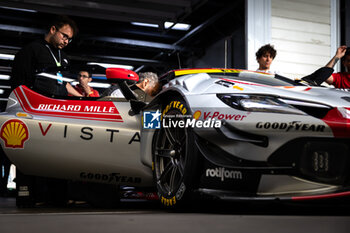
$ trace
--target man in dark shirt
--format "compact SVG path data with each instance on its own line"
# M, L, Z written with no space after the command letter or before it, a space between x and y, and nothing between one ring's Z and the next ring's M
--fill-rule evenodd
M53 95L67 95L67 92L72 95L77 96L81 96L70 84L63 81L60 73L58 72L49 78L43 76L39 77L34 75L38 72L48 68L58 67L64 67L69 65L68 56L61 50L64 48L71 42L73 36L77 34L77 27L74 21L65 16L58 16L52 23L47 34L45 35L44 39L32 42L23 48L16 54L12 68L11 83L12 90L20 85L26 85L26 86L42 93Z
M25 85L30 88L43 94L65 96L69 93L74 96L82 96L69 83L63 82L62 77L59 72L49 78L42 76L41 77L35 76L36 73L47 68L64 67L69 65L68 56L61 50L71 42L73 36L77 34L77 28L75 22L65 16L59 16L51 23L49 30L43 39L31 43L24 47L16 54L12 68L12 72L10 81L12 90L21 85ZM9 162L4 153L0 153L0 160L4 161L3 164L5 171L5 176L1 178L0 183L1 193L6 195L7 187L7 180L11 163Z

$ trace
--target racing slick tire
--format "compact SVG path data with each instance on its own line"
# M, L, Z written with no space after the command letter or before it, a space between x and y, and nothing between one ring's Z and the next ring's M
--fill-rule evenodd
M198 185L200 176L198 170L199 166L199 153L197 148L195 145L195 135L192 128L178 127L166 127L164 125L156 131L153 140L153 174L157 188L159 199L164 207L185 207L193 198L193 191ZM186 119L190 114L189 110L184 100L180 99L169 101L163 106L162 115L163 120L180 121Z

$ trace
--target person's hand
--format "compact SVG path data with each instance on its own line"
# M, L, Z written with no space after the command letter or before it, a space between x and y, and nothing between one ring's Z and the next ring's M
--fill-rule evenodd
M344 46L340 46L337 50L335 57L340 59L341 58L344 56L347 48L347 46L343 45Z
M85 93L85 96L89 96L91 91L91 90L88 84L89 83L89 79L85 78L80 81L80 85L81 85Z

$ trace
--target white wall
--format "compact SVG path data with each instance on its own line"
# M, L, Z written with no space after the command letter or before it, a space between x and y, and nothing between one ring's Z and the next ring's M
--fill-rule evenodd
M339 4L339 0L265 0L261 1L257 0L247 0L247 23L248 65L248 69L256 69L255 53L258 48L255 44L265 44L270 43L274 45L277 51L277 55L272 65L272 70L279 70L281 74L291 78L300 78L308 74L325 65L335 53L336 49L339 45L339 12L338 8ZM271 7L270 14L259 18L251 15L255 12L258 17L261 13L256 13L258 6L263 3ZM261 24L265 33L270 33L270 40L267 36L262 37L259 33L254 34L254 25ZM255 20L260 20L260 22L251 23ZM260 8L260 11L265 12L267 11Z
M331 7L330 0L271 0L271 43L274 44L278 54L273 64L284 74L289 77L294 78L301 77L306 75L325 65L330 60L331 52Z
M270 42L271 38L271 21L270 23L271 15L271 0L246 0L246 11L247 9L246 18L246 30L247 46L246 44L247 52L247 59L246 63L247 65L247 69L252 70L257 70L258 66L255 55L256 51L263 45Z

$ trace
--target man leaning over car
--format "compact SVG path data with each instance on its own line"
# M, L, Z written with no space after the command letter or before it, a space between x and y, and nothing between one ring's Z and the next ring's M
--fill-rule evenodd
M156 73L150 72L149 72L138 73L139 77L139 81L135 84L131 85L130 88L133 92L138 100L145 102L150 102L153 98L154 96L158 94L161 89L161 86L158 80L158 77ZM118 85L114 85L111 87L102 94L102 96L107 96L123 98L124 96L121 91Z
M350 48L346 48L348 47L344 45L338 48L334 57L327 63L326 67L333 68L338 61L342 58L342 63L346 70L345 72L333 73L326 81L327 83L332 85L336 87L336 88L340 88L349 89L350 87Z

